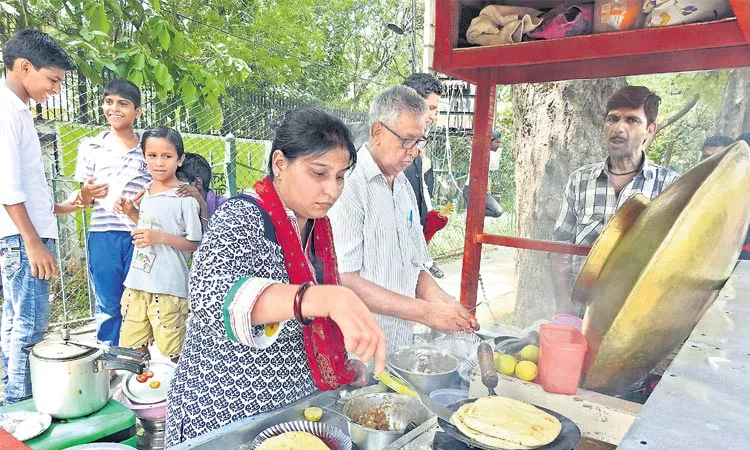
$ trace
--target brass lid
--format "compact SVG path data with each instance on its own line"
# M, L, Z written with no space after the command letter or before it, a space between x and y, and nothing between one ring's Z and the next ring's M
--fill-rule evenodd
M638 214L629 227L622 226L629 221L621 217L606 226L602 244L598 240L591 252L594 258L579 284L577 295L588 302L583 329L589 345L585 371L584 388L607 393L619 393L644 376L686 339L729 277L736 263L750 220L750 148L745 142L738 142L684 174ZM610 226L624 230L622 236L609 232ZM633 214L633 210L620 210L616 216ZM608 255L592 251L598 248L610 249Z

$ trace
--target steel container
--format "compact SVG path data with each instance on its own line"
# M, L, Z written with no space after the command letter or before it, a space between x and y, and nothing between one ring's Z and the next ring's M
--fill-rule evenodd
M416 388L422 392L428 394L437 389L449 388L455 379L460 364L457 358L441 350L421 348L406 348L395 352L388 357L388 362L396 371Z
M349 420L348 425L349 434L353 443L357 445L358 450L381 450L397 440L404 435L404 431L411 422L417 427L432 417L431 413L415 398L401 394L387 393L363 394L350 400L343 406L343 414ZM376 408L381 408L388 419L389 428L397 431L382 431L363 427L356 422L364 413Z

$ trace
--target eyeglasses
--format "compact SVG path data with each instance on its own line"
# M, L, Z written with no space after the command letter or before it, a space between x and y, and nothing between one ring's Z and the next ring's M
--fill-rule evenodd
M383 127L395 136L401 141L401 145L403 149L409 150L415 148L413 147L423 148L426 143L428 139L424 137L418 139L406 138L403 137L390 128L382 122L380 122Z

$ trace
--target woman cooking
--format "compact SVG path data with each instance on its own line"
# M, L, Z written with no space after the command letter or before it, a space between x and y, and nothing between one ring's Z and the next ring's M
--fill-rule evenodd
M318 109L302 109L289 112L277 130L272 146L268 177L254 185L255 190L228 200L212 217L194 259L190 277L189 301L191 312L186 339L169 393L165 445L171 446L240 419L287 405L313 393L317 389L333 389L346 384L361 384L365 378L364 364L346 359L348 350L364 363L375 357L376 373L385 366L385 337L365 305L352 291L339 285L336 257L327 212L342 192L345 172L356 163L356 152L349 132L341 121Z

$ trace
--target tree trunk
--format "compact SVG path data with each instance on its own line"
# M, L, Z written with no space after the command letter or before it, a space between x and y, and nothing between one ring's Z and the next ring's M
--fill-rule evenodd
M717 134L724 135L734 138L744 133L750 132L750 68L730 69L728 77L721 108L716 123Z
M604 160L606 153L603 145L602 128L607 97L625 84L622 78L595 80L581 80L513 86L512 92L515 135L513 150L515 163L517 227L519 237L551 240L555 222L559 213L565 184L570 173L583 165ZM516 297L515 318L518 325L525 326L537 319L550 317L553 313L554 300L547 252L519 250L516 260Z

